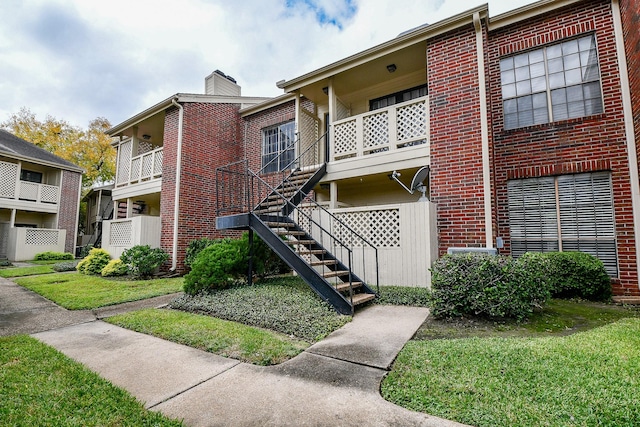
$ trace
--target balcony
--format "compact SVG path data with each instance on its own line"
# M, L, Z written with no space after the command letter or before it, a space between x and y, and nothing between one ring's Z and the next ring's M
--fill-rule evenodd
M333 123L330 158L332 162L353 158L363 158L370 155L386 152L390 153L410 147L424 145L428 147L429 133L428 106L428 96L426 96L385 108L346 118Z
M119 173L117 186L119 187L143 182L162 177L163 151L163 147L126 159L126 155L121 155L119 162L123 162L127 163L118 166Z
M20 171L19 164L0 161L0 200L0 206L15 209L25 209L29 210L33 209L45 212L57 212L57 208L60 198L60 187L58 186L19 180Z

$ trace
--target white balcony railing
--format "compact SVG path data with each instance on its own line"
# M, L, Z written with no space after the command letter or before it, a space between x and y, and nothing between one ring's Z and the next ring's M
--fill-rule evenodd
M330 160L334 161L354 157L359 157L377 153L391 151L427 143L429 138L428 117L428 96L426 96L385 108L372 111L334 122L332 126L332 142Z
M59 204L60 192L60 188L57 186L24 181L19 180L19 165L15 163L4 162L0 161L0 198L14 199L38 203L55 204Z
M102 247L109 252L113 258L117 258L121 255L123 251L137 245L148 245L154 248L160 247L161 225L161 221L160 217L142 215L129 218L104 221L103 226Z
M18 261L32 260L37 253L49 251L60 252L65 252L66 230L60 229L24 228L8 228L8 239L6 243L6 255L9 260Z
M128 140L120 145L118 149L117 181L115 186L120 187L152 180L162 177L163 155L163 147L145 152L134 157L131 156L132 146L132 141Z

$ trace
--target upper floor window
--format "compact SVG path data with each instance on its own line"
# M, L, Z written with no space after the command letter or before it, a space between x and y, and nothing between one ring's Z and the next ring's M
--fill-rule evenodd
M20 180L22 181L26 181L36 183L42 183L43 174L41 172L37 172L24 169L21 169Z
M370 111L378 109L387 107L395 104L404 102L421 97L426 96L427 94L427 85L424 85L412 88L389 95L371 100L370 103Z
M500 60L501 81L504 115L504 129L510 129L602 113L603 107L599 68L595 40L595 36L591 34L580 38L570 40L506 58Z
M295 157L295 122L289 122L263 129L262 134L262 172L266 173L279 171L292 167L292 163Z

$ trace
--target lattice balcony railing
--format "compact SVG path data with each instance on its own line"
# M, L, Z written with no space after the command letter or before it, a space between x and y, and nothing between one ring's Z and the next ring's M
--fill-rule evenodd
M119 187L151 180L162 177L163 155L163 149L162 147L151 150L152 145L139 140L138 155L132 157L133 151L133 145L131 140L121 143L118 149L116 185Z
M427 143L429 138L428 115L428 97L422 97L410 101L358 115L334 122L332 126L333 128L331 161L354 157L358 157L395 150Z

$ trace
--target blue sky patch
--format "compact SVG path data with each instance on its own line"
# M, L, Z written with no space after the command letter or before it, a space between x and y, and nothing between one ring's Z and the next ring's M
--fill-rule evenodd
M357 13L357 6L354 0L340 0L336 1L316 0L286 0L285 4L288 9L306 9L314 13L317 21L322 25L331 25L343 30L343 25Z

